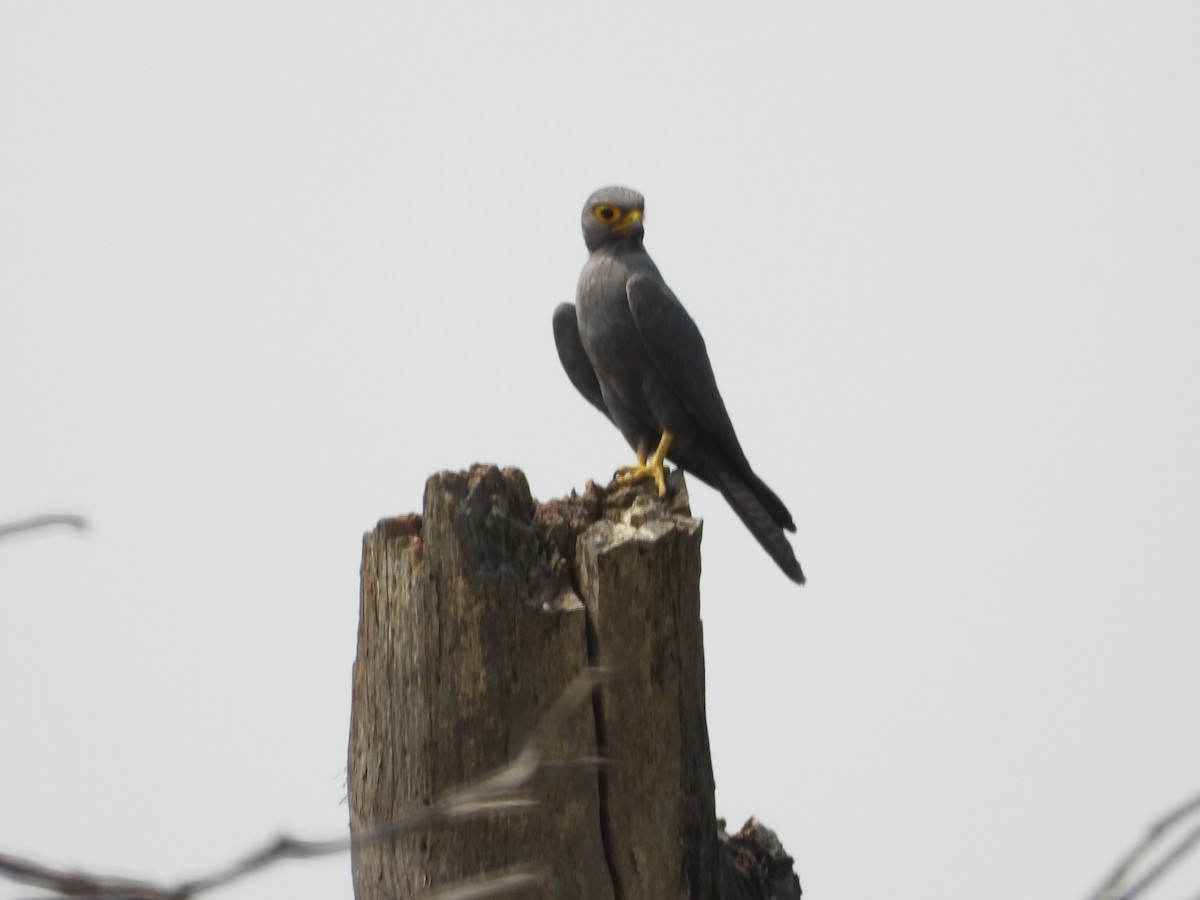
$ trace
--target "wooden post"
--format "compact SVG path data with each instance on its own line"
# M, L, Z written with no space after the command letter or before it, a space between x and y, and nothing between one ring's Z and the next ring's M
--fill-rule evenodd
M478 465L466 473L441 473L427 481L423 514L384 520L364 537L358 653L354 667L348 782L352 834L386 823L484 777L513 759L544 714L580 671L593 664L613 670L604 687L555 734L550 750L555 759L604 758L604 764L558 766L534 781L534 807L432 828L418 834L354 845L352 860L356 900L409 899L474 876L529 863L543 876L539 887L522 895L558 900L667 900L800 896L755 889L756 867L742 845L736 858L719 844L704 703L703 643L699 613L700 522L690 517L682 473L672 474L672 503L663 505L639 486L608 491L590 485L584 495L537 505L520 471ZM790 878L792 860L776 848Z

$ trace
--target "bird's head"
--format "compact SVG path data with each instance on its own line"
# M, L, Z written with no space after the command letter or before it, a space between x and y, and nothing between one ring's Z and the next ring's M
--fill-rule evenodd
M624 187L614 186L599 189L590 196L582 212L582 228L585 242L590 252L603 246L624 243L640 244L644 233L643 226L644 198L636 191Z

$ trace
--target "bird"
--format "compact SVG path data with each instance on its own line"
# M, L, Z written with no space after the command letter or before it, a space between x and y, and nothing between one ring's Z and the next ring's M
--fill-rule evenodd
M660 497L667 492L664 464L667 460L718 490L778 566L793 582L803 585L806 579L785 532L795 532L794 520L783 502L752 469L738 439L719 390L703 338L698 327L666 283L644 247L644 197L627 187L611 186L597 190L588 198L581 215L583 236L589 255L578 280L575 304L562 302L553 312L553 332L560 362L573 386L617 427L636 454L636 465L619 467L615 480L623 485L653 478Z

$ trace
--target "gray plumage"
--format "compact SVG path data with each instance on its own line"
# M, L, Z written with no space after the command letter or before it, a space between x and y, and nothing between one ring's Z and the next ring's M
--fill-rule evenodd
M584 207L581 221L589 258L580 275L575 305L563 303L554 311L553 324L558 355L569 378L582 395L614 423L642 461L658 446L664 432L674 435L665 458L719 490L746 525L789 578L803 585L804 575L783 530L796 530L788 509L751 468L737 438L715 380L702 336L690 316L668 287L643 246L643 196L625 187L608 187L595 192Z

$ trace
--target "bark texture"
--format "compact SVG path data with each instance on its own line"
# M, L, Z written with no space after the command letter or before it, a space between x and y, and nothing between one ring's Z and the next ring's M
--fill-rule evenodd
M520 895L588 900L799 897L764 890L718 832L704 706L703 642L699 611L700 521L691 518L682 474L671 475L672 498L664 505L640 486L607 491L590 484L584 495L537 505L520 471L478 465L465 473L440 473L427 482L422 514L383 520L364 537L358 652L354 667L348 782L352 832L393 821L405 810L426 805L493 772L516 756L540 718L582 669L597 664L613 670L602 689L552 737L551 753L558 760L604 757L604 765L564 765L539 777L532 788L538 804L525 810L441 826L413 835L355 846L351 859L357 900L413 898L469 877L531 863L543 875L540 886ZM791 860L778 849L791 878Z

